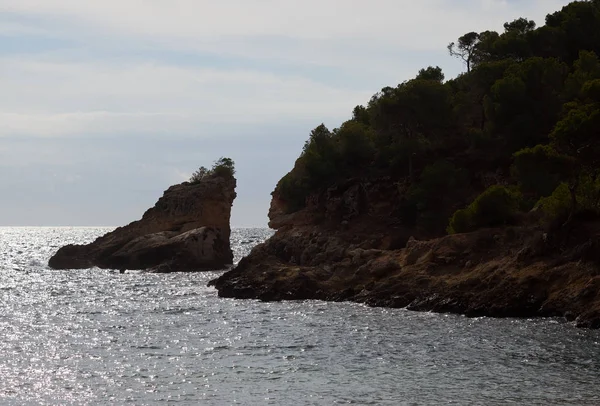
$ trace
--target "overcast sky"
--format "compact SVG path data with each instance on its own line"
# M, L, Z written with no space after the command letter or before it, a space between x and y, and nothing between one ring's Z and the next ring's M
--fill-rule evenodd
M266 226L270 194L279 178L291 169L311 129L323 122L332 129L350 117L354 105L366 103L381 88L412 78L421 67L440 65L449 79L464 69L460 63L447 55L446 45L468 31L502 30L502 23L523 16L543 24L544 16L570 2L563 0L195 0L0 0L0 225L122 225L139 218L171 184L182 182L201 165L210 166L215 159L225 155L236 161L238 185L232 216L233 227Z

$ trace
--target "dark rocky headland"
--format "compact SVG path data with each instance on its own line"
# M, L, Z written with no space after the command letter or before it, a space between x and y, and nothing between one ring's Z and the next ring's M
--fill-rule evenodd
M600 328L600 142L600 1L575 1L547 17L543 28L524 18L505 24L505 32L467 33L449 46L450 53L464 60L469 71L446 82L440 67L423 68L416 78L381 90L364 106L356 106L351 118L333 131L321 125L314 129L292 171L282 178L275 189L269 214L271 227L277 230L273 237L257 247L232 270L211 282L223 297L254 298L268 301L294 299L350 300L371 305L460 313L472 316L517 317L562 316L582 327Z
M210 173L194 183L187 182L169 187L154 206L146 211L141 219L114 230L86 245L68 245L59 249L49 262L49 266L56 269L81 269L93 267L112 269L146 269L153 272L197 271L222 269L233 263L233 256L230 245L230 214L235 194L236 180L231 174Z
M392 222L384 212L391 209L390 199L380 200L383 186L375 182L361 183L357 181L342 188L334 187L322 196L324 206L315 206L289 216L279 212L276 197L270 214L272 227L277 228L275 235L257 247L232 270L213 281L221 296L269 301L313 299L335 301L354 301L374 306L403 307L414 310L461 313L470 316L514 317L563 316L585 327L600 327L600 223L576 219L570 226L552 231L539 226L529 225L494 228L424 240L416 240L409 235L411 231Z

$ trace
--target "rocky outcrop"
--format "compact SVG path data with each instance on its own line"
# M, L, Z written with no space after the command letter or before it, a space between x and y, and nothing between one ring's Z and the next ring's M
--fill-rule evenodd
M184 183L170 187L151 209L147 210L141 219L111 232L86 245L68 245L60 249L49 261L49 266L56 269L78 269L94 267L113 269L147 269L156 272L195 271L221 269L233 262L233 255L229 244L230 232L230 216L232 204L236 196L235 189L236 183L235 178L211 175L196 183Z
M583 327L600 328L600 226L597 222L579 219L566 228L544 229L534 225L481 230L473 233L452 235L434 239L411 238L411 231L398 226L392 203L400 189L383 180L371 182L356 180L314 196L306 209L293 215L285 214L285 204L275 192L270 212L271 223L277 230L273 237L257 247L232 270L211 282L223 297L252 298L269 301L311 299L360 302L375 306L404 307L414 310L461 313L472 316L516 317L563 316Z

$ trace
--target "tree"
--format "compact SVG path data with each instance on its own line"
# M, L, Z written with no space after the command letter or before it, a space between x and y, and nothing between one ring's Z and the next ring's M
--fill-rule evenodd
M428 68L419 70L418 74L416 78L418 80L430 80L440 82L440 83L444 81L445 76L442 71L442 69L438 66L434 67L430 66Z
M331 150L331 142L332 134L329 130L324 124L321 124L312 130L309 139L305 143L303 150L304 153L311 150L321 154L328 154Z
M474 32L470 32L462 36L458 39L458 43L451 42L447 48L451 56L456 57L463 60L467 67L467 72L471 72L471 67L480 37L478 33Z
M566 82L567 97L572 98L580 97L584 84L587 82L596 79L600 79L600 59L594 52L588 51L581 51L579 54L579 59L573 63L574 71L569 76Z
M323 123L311 131L309 139L305 144L301 155L298 161L301 163L301 176L305 177L306 184L313 190L328 185L336 175L336 163L338 159L338 153L332 133Z
M214 162L211 172L216 176L227 177L225 178L233 177L235 173L235 168L234 161L230 158L222 157Z
M567 113L556 125L550 136L552 146L559 152L571 158L573 166L566 177L571 199L571 216L575 213L578 207L577 194L583 177L590 177L595 183L600 172L600 78L584 84L582 91L585 102L574 102L566 104Z
M447 231L451 234L467 232L486 227L495 227L507 224L513 221L515 215L519 210L519 206L521 199L521 195L513 190L500 185L495 185L488 188L475 199L467 208L459 210L451 217Z
M209 170L206 167L202 166L192 174L189 180L190 183L198 183L211 174Z
M524 18L520 18L510 22L504 23L504 28L506 33L517 33L515 34L523 35L534 30L537 24L532 20L528 20Z
M368 110L363 106L361 105L357 105L353 110L353 115L352 119L367 126L370 124L370 119Z
M368 127L357 121L352 120L344 123L336 133L336 139L339 152L338 156L339 160L339 164L346 173L351 173L368 164L372 161L374 153L374 149L371 135Z
M509 156L523 148L547 143L549 134L560 115L564 101L562 97L562 93L568 72L568 66L554 58L546 58L532 57L521 63L513 63L506 71L503 78L495 82L492 87L487 111L494 135L502 137L507 150L504 155Z
M595 194L596 188L586 186L593 183L600 190L600 121L600 45L600 0L571 2L560 11L549 15L545 26L537 28L532 20L521 18L506 23L500 33L493 31L469 32L448 46L448 52L465 63L467 72L447 81L441 69L434 65L421 69L415 77L393 87L384 87L371 98L367 105L354 107L351 119L332 131L321 125L313 130L293 168L278 184L277 193L288 209L297 210L306 204L308 196L322 194L330 185L358 177L367 182L388 178L401 197L393 205L393 216L422 231L430 224L439 232L439 217L444 215L444 224L451 213L492 185L514 185L487 191L472 209L457 212L455 224L458 230L480 225L489 225L483 212L496 216L498 225L510 220L513 210L527 210L535 200L557 191L568 207L570 187L580 208L600 199L583 197ZM513 206L516 183L525 196L525 202ZM493 214L496 203L507 210Z
M497 44L500 38L500 36L497 32L488 30L480 33L477 45L472 58L472 64L480 65L481 63L494 61L504 59L502 55L499 54Z
M234 161L230 158L225 157L221 157L213 163L212 167L209 171L206 167L202 166L192 174L189 180L190 183L198 183L207 178L216 176L221 177L229 178L234 176L235 170Z
M600 25L600 2L596 0L592 1L574 1L570 3L557 12L547 15L546 20L546 25L550 27L559 29L562 33L562 39L565 50L565 58L569 64L577 59L581 50L588 50L600 55L600 31L598 28Z
M519 180L522 189L526 192L533 193L536 198L550 195L558 186L563 181L569 178L572 171L573 160L567 156L559 154L554 148L549 145L538 145L532 148L526 148L514 154L514 171Z
M550 136L552 142L556 149L576 159L589 174L595 175L600 167L600 78L585 84L583 88L583 94L589 97L586 103L572 103L567 106L568 111L564 118L558 122ZM594 100L598 96L598 101Z
M426 151L446 134L452 118L452 109L450 93L450 88L441 82L430 80L414 79L403 83L393 90L385 88L368 103L372 129L375 131L374 142L377 148L377 165L391 170L397 178L408 174L413 180L413 175L418 172L416 162L424 160Z

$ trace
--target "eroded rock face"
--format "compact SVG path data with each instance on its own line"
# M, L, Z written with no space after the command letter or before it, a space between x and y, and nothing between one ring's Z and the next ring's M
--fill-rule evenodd
M269 301L314 299L339 301L346 300L387 307L406 307L413 310L462 313L471 316L516 317L562 316L584 327L600 328L600 223L574 222L570 228L552 232L534 226L508 227L427 239L397 225L393 202L398 200L398 187L382 181L361 184L351 183L330 189L322 195L313 197L307 208L300 212L285 215L284 203L275 194L270 212L271 224L278 230L269 240L258 246L232 270L211 282L223 297L252 298Z
M195 184L185 183L170 187L152 208L145 212L142 219L108 233L88 245L68 245L60 249L49 261L50 267L57 269L79 269L95 267L114 269L149 269L156 272L195 271L221 269L233 263L233 255L229 244L230 232L230 216L232 204L236 196L235 190L236 182L234 178L210 176Z

